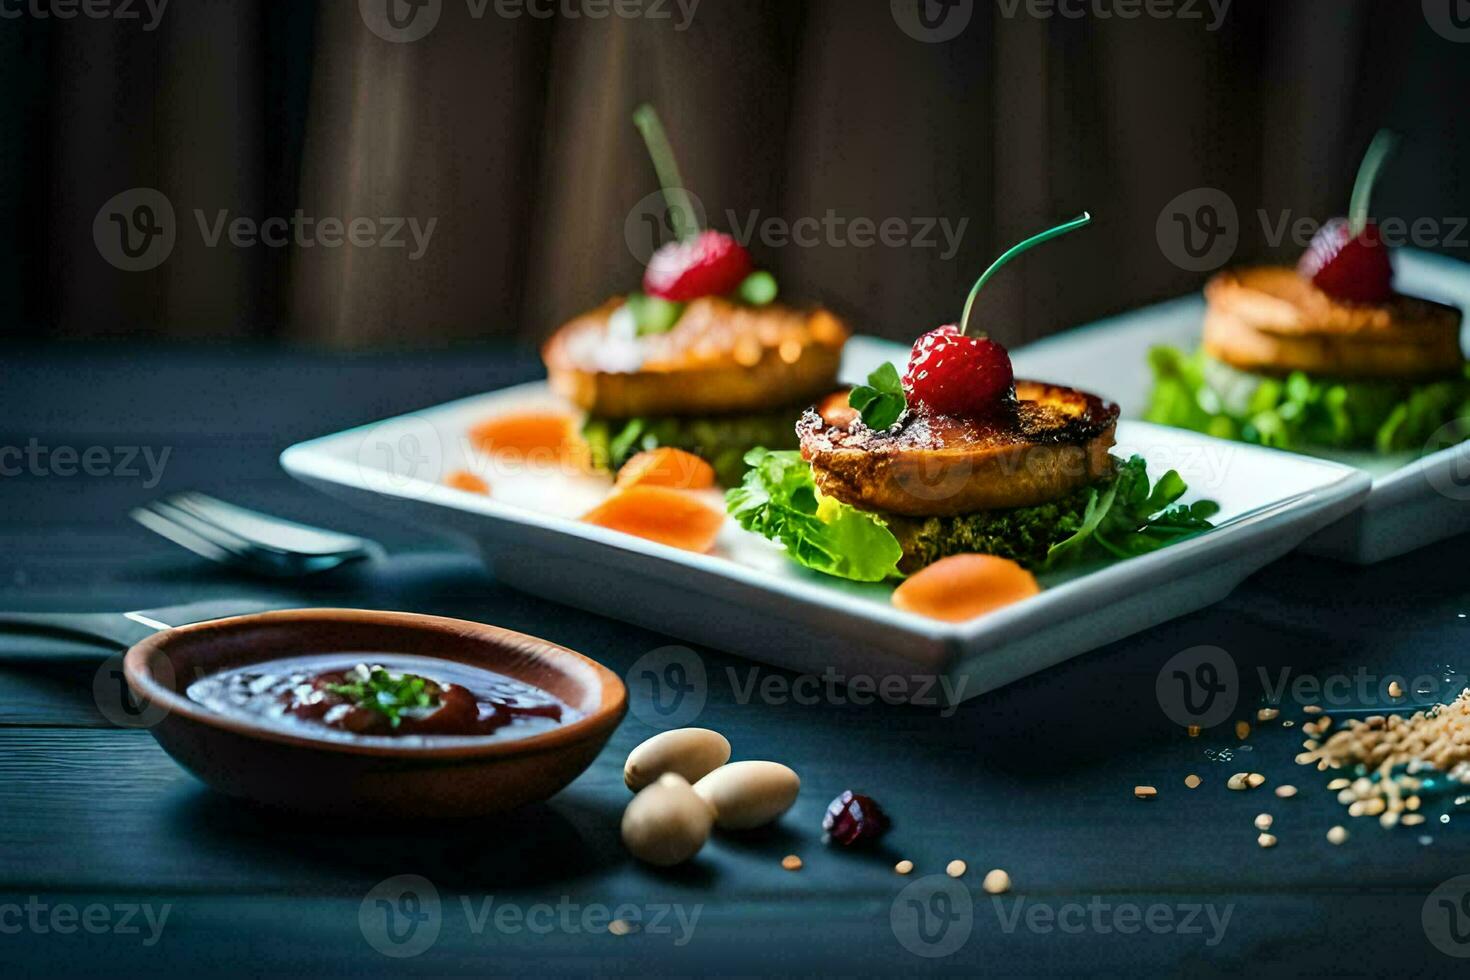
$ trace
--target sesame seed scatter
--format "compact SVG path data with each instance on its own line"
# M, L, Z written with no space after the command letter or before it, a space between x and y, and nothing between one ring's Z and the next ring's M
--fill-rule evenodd
M1327 786L1352 816L1374 816L1386 830L1402 823L1411 827L1424 821L1404 819L1404 813L1413 814L1423 805L1419 793L1424 785L1425 773L1440 773L1457 782L1470 781L1470 688L1450 703L1437 705L1410 715L1378 715L1349 719L1322 743L1295 757L1300 765L1314 764L1320 770L1332 769L1368 773L1355 779L1335 778Z

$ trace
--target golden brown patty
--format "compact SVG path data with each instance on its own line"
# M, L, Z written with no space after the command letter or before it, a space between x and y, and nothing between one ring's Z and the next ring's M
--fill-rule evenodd
M1111 456L1119 408L1083 391L1036 382L1017 381L1018 406L1014 416L999 421L979 421L912 412L893 430L876 432L863 425L846 405L846 393L835 394L802 417L797 427L804 457L811 465L820 492L862 509L908 516L946 516L1045 503L1106 476L1112 469Z
M617 299L564 325L542 348L552 389L592 414L605 417L685 416L766 411L775 406L806 402L833 387L849 330L828 311L801 311L778 305L751 308L714 297L691 301L674 328L666 333L639 337L611 335L608 325L624 300Z
M1460 343L1461 311L1430 301L1399 295L1382 305L1353 304L1336 301L1289 267L1259 267L1221 272L1205 287L1208 304L1204 327L1204 347L1209 355L1243 371L1282 374L1297 371L1347 378L1416 378L1459 373L1464 360Z

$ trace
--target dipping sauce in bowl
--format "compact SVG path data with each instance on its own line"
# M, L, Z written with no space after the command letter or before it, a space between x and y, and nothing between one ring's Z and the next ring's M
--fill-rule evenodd
M376 653L337 653L289 657L226 670L194 681L185 692L191 700L221 714L243 717L277 728L322 738L382 738L485 737L515 739L548 731L580 718L582 714L539 687L484 668L438 658Z
M480 623L400 612L339 609L299 609L263 613L167 629L138 643L126 655L124 668L131 693L158 716L148 729L170 757L221 793L297 814L351 823L460 819L492 815L551 798L593 763L627 711L626 689L619 675L593 660L547 640Z

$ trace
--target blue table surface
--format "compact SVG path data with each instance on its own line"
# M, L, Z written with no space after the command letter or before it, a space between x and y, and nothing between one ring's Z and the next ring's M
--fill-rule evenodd
M121 976L189 971L286 975L605 973L1314 974L1448 974L1470 953L1470 898L1457 876L1470 874L1470 815L1431 801L1424 826L1383 830L1373 818L1349 818L1314 768L1296 766L1305 702L1328 680L1329 714L1379 705L1389 678L1463 677L1470 626L1464 538L1375 567L1357 568L1292 556L1259 573L1219 605L1095 651L953 710L864 704L752 662L700 649L709 695L696 723L726 733L737 757L783 760L803 774L801 799L776 828L714 839L691 865L665 873L633 863L618 841L624 755L659 726L648 695L633 684L633 711L592 768L553 800L506 818L457 825L364 829L281 818L216 796L176 766L146 732L112 727L98 711L91 683L107 650L38 636L0 635L0 972ZM381 525L293 482L275 463L280 449L304 438L538 376L534 355L503 350L363 356L120 347L0 350L0 447L105 448L120 470L122 450L146 447L163 470L87 476L37 462L0 478L0 610L101 612L237 597L291 604L405 609L490 622L551 638L624 672L642 655L680 641L503 589L472 556L414 529ZM128 521L127 509L164 492L189 488L383 541L392 555L381 564L299 584L250 580L195 559ZM1241 676L1237 708L1221 726L1192 739L1163 712L1155 683L1170 656L1201 644L1225 649ZM820 842L824 806L847 787L874 795L894 817L894 830L874 849L841 852ZM398 875L420 875L419 900L387 920L373 889ZM987 869L1006 868L1015 888L999 899L979 889ZM1289 680L1278 720L1257 725L1254 710ZM1266 788L1228 792L1226 777L1245 770L1266 774ZM1262 850L1252 819L1271 812L1279 845ZM640 925L628 936L606 930L613 915ZM1324 838L1336 822L1353 832L1341 848ZM943 874L957 857L970 867L958 881ZM1135 800L1134 785L1156 785L1156 800ZM1270 789L1289 781L1301 792L1281 800ZM787 853L804 857L800 872L780 868ZM900 857L916 864L907 879L891 869ZM1238 718L1255 726L1244 741L1232 729Z

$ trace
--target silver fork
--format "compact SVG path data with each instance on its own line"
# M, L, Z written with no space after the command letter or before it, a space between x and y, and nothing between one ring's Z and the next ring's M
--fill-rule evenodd
M243 508L196 491L169 495L130 511L130 516L140 524L201 557L270 577L292 578L329 570L352 562L381 557L384 549L371 540L321 529Z

